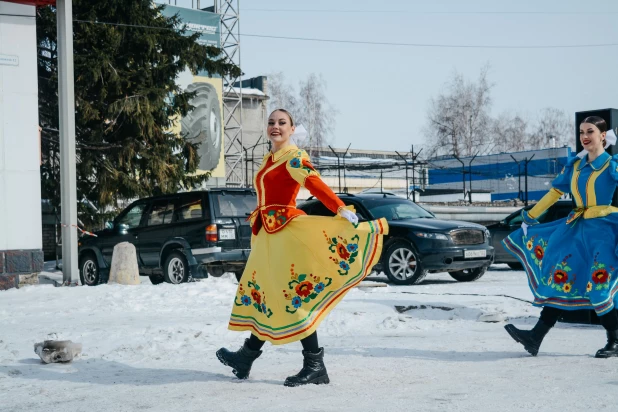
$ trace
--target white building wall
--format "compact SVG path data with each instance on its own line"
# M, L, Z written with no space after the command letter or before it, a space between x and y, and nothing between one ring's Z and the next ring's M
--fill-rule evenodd
M0 250L42 249L41 218L40 160L39 153L38 118L37 50L36 43L35 7L21 5L0 1ZM6 16L7 14L33 16L29 17ZM18 62L15 66L15 57Z

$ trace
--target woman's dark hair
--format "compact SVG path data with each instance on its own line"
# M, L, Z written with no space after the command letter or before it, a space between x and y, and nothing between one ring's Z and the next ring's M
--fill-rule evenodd
M586 118L579 124L588 123L593 124L599 129L601 133L606 132L608 129L607 123L603 118L596 116L590 116Z
M294 121L291 114L286 110L284 109L276 109L270 114L271 116L274 112L279 111L284 113L288 116L290 120L291 126L294 126Z

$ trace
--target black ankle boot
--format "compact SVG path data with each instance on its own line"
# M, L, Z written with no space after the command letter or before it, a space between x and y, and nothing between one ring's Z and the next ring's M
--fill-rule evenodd
M514 340L523 345L526 350L533 356L537 355L543 339L552 327L539 320L532 330L528 331L518 329L514 325L510 324L505 325L505 329Z
M607 335L608 341L605 347L597 351L595 358L603 358L618 357L618 329L613 331L607 331Z
M303 367L299 373L293 376L287 377L283 385L291 387L309 384L328 384L330 381L323 361L324 353L324 349L322 347L318 353L313 353L306 351L302 351L304 359L303 362Z
M233 368L234 375L239 379L247 379L251 369L252 363L262 354L262 350L252 350L248 348L249 339L246 339L244 344L238 351L234 352L230 351L225 348L219 349L216 353L217 358L225 365Z

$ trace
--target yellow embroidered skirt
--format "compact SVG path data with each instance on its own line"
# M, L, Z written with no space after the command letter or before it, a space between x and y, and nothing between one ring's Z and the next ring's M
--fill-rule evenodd
M385 219L359 223L356 227L340 217L298 216L279 232L268 234L263 228L253 240L251 253L237 291L229 324L229 329L239 331L250 331L261 339L276 344L283 344L299 340L312 334L324 318L345 295L348 291L364 279L378 261L381 255L383 235L388 233L388 225Z

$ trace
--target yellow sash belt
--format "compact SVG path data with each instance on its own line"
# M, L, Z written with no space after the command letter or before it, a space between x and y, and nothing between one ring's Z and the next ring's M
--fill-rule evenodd
M567 224L572 222L582 216L585 219L595 218L602 217L609 215L609 214L618 212L618 208L613 206L605 205L600 206L580 207L573 209L566 222Z

